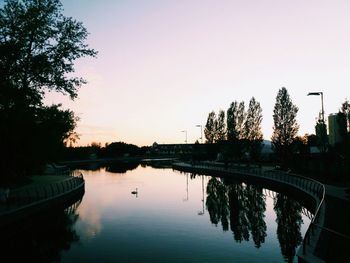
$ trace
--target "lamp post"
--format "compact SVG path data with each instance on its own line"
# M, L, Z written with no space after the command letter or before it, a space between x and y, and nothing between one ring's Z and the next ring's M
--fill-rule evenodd
M200 136L201 143L203 143L202 130L202 125L196 125L196 127L200 127L201 129L201 138Z
M315 96L321 95L321 120L318 120L318 121L315 127L316 133L316 135L320 138L321 142L320 144L321 148L320 149L322 153L326 152L327 148L328 140L327 132L327 128L325 123L324 114L323 96L323 92L310 92L306 95L310 96L311 95L317 95Z
M308 96L313 95L321 95L321 108L322 106L321 113L321 118L323 123L325 122L324 117L324 112L323 97L323 92L310 92L306 95Z
M184 131L180 131L185 133L185 142L187 145L187 130L182 130Z

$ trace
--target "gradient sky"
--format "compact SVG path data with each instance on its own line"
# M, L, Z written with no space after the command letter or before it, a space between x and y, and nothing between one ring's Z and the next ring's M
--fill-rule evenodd
M315 119L320 111L321 101L319 96L305 96L310 91L324 91L325 115L337 112L345 98L350 96L350 1L331 1L237 0L98 0L62 0L65 14L83 22L90 34L88 44L99 52L97 59L82 59L76 62L76 73L90 82L79 90L79 98L74 101L56 93L48 93L46 103L63 103L64 107L74 110L80 118L77 131L81 134L80 145L86 145L92 142L104 142L122 141L139 145L150 145L154 142L163 143L184 143L185 135L181 130L188 130L188 142L193 142L200 137L200 128L195 128L197 124L205 125L208 114L211 110L227 109L233 100L244 100L247 105L252 95L261 103L264 118L262 125L265 140L271 138L273 124L272 115L277 92L283 86L287 88L294 103L299 107L298 120L300 127L299 134L314 133Z

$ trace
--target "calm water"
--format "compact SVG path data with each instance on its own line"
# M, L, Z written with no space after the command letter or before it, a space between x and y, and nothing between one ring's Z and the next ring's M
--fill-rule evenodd
M36 231L35 241L24 241L36 244L27 249L28 259L41 257L43 260L69 262L239 262L261 262L266 259L270 262L297 261L295 254L309 224L310 220L301 213L302 207L295 201L282 194L277 194L257 186L238 183L229 183L223 179L206 176L193 176L168 169L159 169L139 166L135 169L126 171L117 167L101 168L94 171L82 170L86 182L84 198L79 205L55 216L55 220L46 221L41 234ZM138 195L130 193L138 188Z

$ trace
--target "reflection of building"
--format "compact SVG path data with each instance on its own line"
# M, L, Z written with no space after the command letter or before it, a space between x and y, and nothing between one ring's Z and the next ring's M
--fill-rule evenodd
M341 142L343 138L346 133L346 128L347 123L346 122L346 118L344 118L343 114L339 113L337 114L332 114L328 116L329 132L329 142L331 145L335 145L336 143Z

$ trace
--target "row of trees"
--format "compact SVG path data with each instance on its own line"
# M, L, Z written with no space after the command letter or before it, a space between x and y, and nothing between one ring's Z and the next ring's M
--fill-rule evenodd
M3 153L0 162L2 169L2 174L8 177L24 175L39 171L45 162L53 160L63 147L66 140L77 138L74 129L78 120L72 111L62 109L60 105L45 106L43 100L46 92L55 91L68 95L73 99L77 97L78 88L87 81L74 75L74 60L86 56L96 56L96 51L89 48L85 42L88 34L83 24L63 15L63 9L59 0L6 0L0 11L0 121L2 125L0 132L0 146Z
M262 140L263 137L261 129L262 115L262 109L259 102L256 101L254 97L252 97L249 103L250 104L246 112L245 107L245 103L242 101L238 103L237 101L232 102L226 113L226 120L225 117L225 112L222 110L220 110L217 117L214 111L209 113L206 125L205 126L204 132L207 143L216 143L225 140L232 141L241 139L254 140Z
M226 141L231 147L239 150L230 155L232 156L240 158L244 150L249 153L251 158L255 159L258 157L261 150L261 144L263 139L263 135L261 130L262 114L262 109L259 102L252 96L247 111L245 108L245 104L243 101L239 102L235 101L231 103L230 107L226 110L226 119L224 110L220 110L217 117L214 111L209 113L204 132L206 139L206 143L210 144L214 143L218 143Z
M137 145L124 143L125 142L114 142L107 144L107 143L103 146L99 143L93 142L90 146L70 147L65 148L61 157L61 160L85 160L97 158L111 158L128 157L132 157L144 155L149 151L149 147L138 147Z
M217 117L214 111L209 113L204 131L206 139L206 143L211 144L225 141L230 147L235 149L233 156L240 158L246 152L253 161L258 159L262 148L263 134L261 128L262 118L263 120L261 104L252 96L246 111L244 101L238 102L236 101L232 102L226 113L226 119L224 110L220 110ZM299 127L296 121L296 117L298 109L292 102L286 88L282 87L277 94L273 117L274 122L272 140L273 147L276 153L284 159L291 153L291 147L296 137Z
M334 179L341 179L348 174L350 163L350 102L347 100L342 104L330 131L333 135L331 145L328 141L327 127L323 119L318 121L315 126L316 134L306 134L302 137L298 135L299 126L297 122L298 107L294 105L286 88L282 87L277 94L273 112L273 133L271 137L272 147L275 154L271 157L278 162L285 168L291 168L303 173L323 175L332 175ZM221 109L217 116L214 111L209 113L205 129L205 134L207 146L207 152L210 151L214 153L209 155L212 159L216 153L220 153L226 158L240 161L246 159L245 157L249 155L251 161L258 161L260 156L263 135L261 131L262 111L259 103L253 97L249 103L248 109L246 111L244 102L233 101L226 113ZM319 154L310 156L311 149L318 149Z

